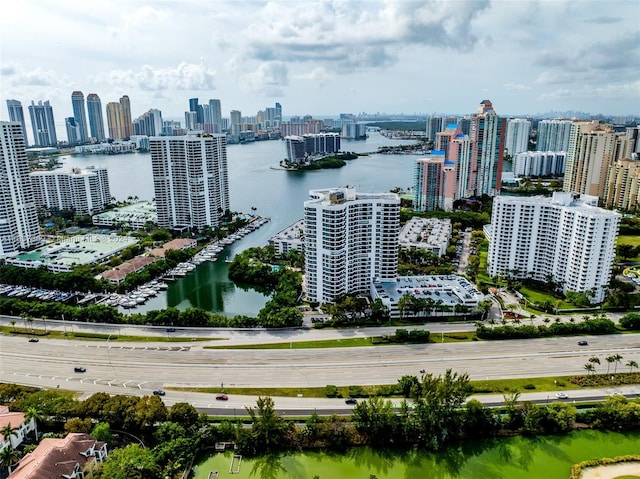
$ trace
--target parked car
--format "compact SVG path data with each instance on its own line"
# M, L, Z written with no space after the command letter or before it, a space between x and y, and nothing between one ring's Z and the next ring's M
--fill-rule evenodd
M582 341L578 341L578 345L583 346L587 346L588 344L589 343L585 340L580 340Z
M558 399L568 399L568 395L566 393L562 392L559 392L555 394Z
M357 404L357 399L353 398L347 398L345 401L345 403L349 405L353 405Z
M224 400L224 401L228 400L228 396L225 394L220 394L216 396L216 400Z
M165 395L165 391L161 389L152 390L154 395L163 396Z
M74 367L74 372L81 373L82 373L86 372L86 368L78 366Z
M168 328L167 327L166 332L168 332L169 333L177 331L176 330L176 329L172 327Z
M39 339L34 337L33 337L29 339L29 342L34 342L32 343L39 342Z

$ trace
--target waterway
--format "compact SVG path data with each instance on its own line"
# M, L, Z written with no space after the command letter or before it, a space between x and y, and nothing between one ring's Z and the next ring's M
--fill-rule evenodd
M343 168L302 172L289 172L277 169L278 162L285 157L284 141L274 140L227 146L230 198L231 210L248 214L254 206L258 215L271 219L266 225L226 248L216 263L205 263L184 278L170 284L168 291L154 298L141 307L124 312L142 312L152 309L161 309L169 306L181 309L196 307L215 313L255 316L269 298L251 288L242 288L229 280L227 264L223 260L249 247L266 245L270 237L303 217L303 202L309 198L309 190L313 189L351 185L361 192L386 192L395 187L406 189L412 186L416 155L391 155L373 154L350 161ZM154 197L150 153L136 153L120 155L74 155L61 157L63 168L95 166L108 168L111 193L116 199L122 201L132 197L148 200ZM376 152L379 146L409 144L414 142L405 140L391 140L375 132L370 132L369 137L362 141L342 141L342 150L360 153Z
M343 454L323 452L304 452L250 459L243 458L237 473L231 474L229 470L232 460L232 453L215 454L198 464L192 477L196 479L208 479L210 471L219 471L218 478L251 479L310 479L316 476L320 479L368 479L374 476L381 479L567 479L572 465L587 460L639 453L640 433L620 433L601 431L583 430L564 435L553 436L500 438L467 442L460 446L452 446L438 453L416 451L400 452L375 451L369 448L354 448Z

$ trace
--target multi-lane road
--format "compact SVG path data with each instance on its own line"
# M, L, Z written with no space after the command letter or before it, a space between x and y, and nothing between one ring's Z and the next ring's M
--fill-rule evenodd
M149 394L156 388L167 390L166 402L188 401L200 409L216 408L230 414L244 411L244 407L255 405L255 397L230 397L228 401L216 401L213 395L170 389L197 387L315 387L329 384L342 385L392 384L405 374L418 375L421 369L438 375L450 368L459 373L468 373L472 379L573 375L585 373L583 367L591 356L598 356L601 361L598 372L607 371L606 355L619 354L624 358L620 364L612 364L609 369L629 370L623 366L629 359L640 363L640 335L618 335L585 337L589 346L578 346L576 337L543 339L320 349L295 349L295 340L372 335L369 330L264 332L256 331L218 331L219 337L227 340L191 341L191 336L201 336L197 331L181 329L171 333L156 329L155 334L183 335L185 342L156 342L148 343L44 339L31 344L26 337L0 336L0 381L51 388L71 389L87 394L104 391L114 394ZM346 409L343 400L300 398L277 398L276 405L291 414L299 410L340 411ZM258 343L290 340L290 349L205 349L209 345ZM608 389L597 392L570 393L570 399L577 399L581 395L599 395L620 391L628 395L640 394L640 386ZM148 335L144 330L127 326L120 334ZM460 325L430 325L433 332L445 327L460 330ZM535 393L529 398L543 401L549 399L548 393ZM47 327L69 327L48 320ZM76 365L87 369L84 373L73 372ZM485 400L499 402L501 396Z

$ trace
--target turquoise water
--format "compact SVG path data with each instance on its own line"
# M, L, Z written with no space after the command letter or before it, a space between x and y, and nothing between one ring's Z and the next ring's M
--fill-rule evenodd
M321 479L370 479L371 474L380 479L567 479L572 465L586 460L640 453L640 432L620 433L585 430L557 436L521 437L500 438L480 441L470 441L459 447L451 447L439 453L419 452L393 452L375 451L369 448L354 448L343 454L316 452L298 453L252 459L242 459L238 473L231 474L229 470L232 460L232 453L216 454L196 466L194 479L208 479L210 471L219 471L219 478L244 479L248 478L271 479L311 479L316 475Z

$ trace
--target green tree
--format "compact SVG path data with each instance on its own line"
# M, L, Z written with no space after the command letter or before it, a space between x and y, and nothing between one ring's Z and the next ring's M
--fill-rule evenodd
M183 402L173 404L168 414L168 420L179 424L186 428L189 428L195 425L199 419L199 415L196 409L191 404Z
M629 360L628 362L627 360L626 366L629 367L629 372L631 373L634 368L637 369L638 369L638 362L637 362L634 360Z
M102 477L112 479L156 479L160 477L160 468L156 461L152 451L137 444L131 444L122 448L114 449L103 464Z
M9 442L8 448L13 448L13 436L18 437L18 433L19 427L13 427L11 422L0 428L0 434L3 438L3 440L8 438Z
M96 440L110 444L112 443L113 437L111 433L110 426L108 423L98 423L91 432L91 436L95 438Z
M256 408L247 408L247 411L250 416L253 423L250 438L253 452L257 453L261 453L283 449L287 425L283 419L276 413L273 399L269 397L258 397L256 404ZM252 452L250 448L248 452Z
M394 441L394 429L396 425L396 415L393 409L392 402L378 397L372 397L365 401L359 403L354 407L352 419L357 431L366 439L368 444L377 445L385 444L390 446Z

